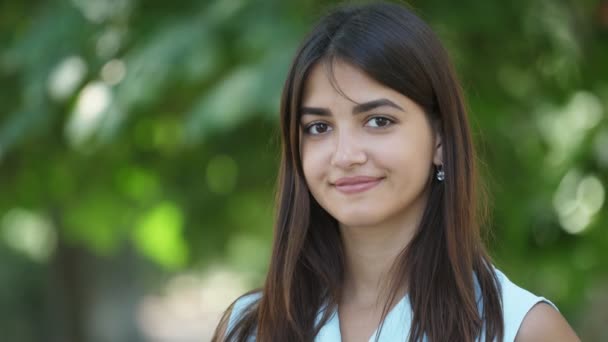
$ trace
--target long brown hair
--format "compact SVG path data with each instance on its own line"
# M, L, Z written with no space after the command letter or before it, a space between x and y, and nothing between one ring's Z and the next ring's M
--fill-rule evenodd
M401 285L406 284L413 313L409 341L418 341L426 337L430 341L470 341L485 335L486 340L502 340L504 330L499 287L481 237L476 182L475 156L462 92L447 53L429 26L409 10L399 5L387 2L355 6L340 6L320 20L306 38L298 50L289 71L283 90L280 113L282 150L277 196L277 213L272 257L260 300L255 302L238 317L234 326L223 334L231 309L227 310L216 334L215 340L244 341L252 334L258 342L277 341L312 341L339 302L344 275L343 251L337 221L318 204L309 191L303 173L299 145L299 112L304 84L311 67L318 63L332 63L339 60L359 68L374 80L405 95L422 107L442 137L444 181L429 181L429 197L420 225L414 237L394 262L390 282L390 295L382 317L387 315L388 304L394 300ZM479 308L476 295L476 285L483 305ZM317 315L324 306L324 311L318 322Z

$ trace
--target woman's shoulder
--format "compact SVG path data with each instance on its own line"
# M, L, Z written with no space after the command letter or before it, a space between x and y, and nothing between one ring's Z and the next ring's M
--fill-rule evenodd
M513 315L523 310L527 312L526 307L528 310L535 304L541 302L545 302L554 308L559 311L555 305L549 300L541 296L537 296L537 295L511 281L501 270L494 268L497 281L500 286L505 315Z
M227 327L227 332L231 331L246 311L253 305L259 301L262 296L262 292L259 290L255 290L242 295L234 301L230 314Z
M543 327L547 324L564 329L564 331L571 330L568 324L559 312L558 307L545 297L539 296L521 287L509 279L503 272L496 268L494 268L495 275L501 289L505 333L504 338L505 341L525 341L530 340L524 336L547 336L544 328L539 330L538 327ZM545 322L540 325L535 323L541 322ZM577 336L572 332L573 336Z
M525 317L518 332L514 341L519 342L536 341L581 341L563 316L551 306L545 303L539 303L532 308Z

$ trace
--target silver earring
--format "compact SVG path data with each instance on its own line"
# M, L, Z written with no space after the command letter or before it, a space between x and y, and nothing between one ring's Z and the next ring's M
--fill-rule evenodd
M442 170L442 165L438 165L437 168L436 176L437 180L441 182L442 181L445 179L445 173L443 169Z

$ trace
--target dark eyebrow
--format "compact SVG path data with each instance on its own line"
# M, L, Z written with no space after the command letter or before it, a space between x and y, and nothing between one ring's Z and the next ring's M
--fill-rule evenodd
M389 100L385 98L381 98L381 99L371 101L359 104L353 108L353 114L356 114L369 111L379 107L386 106L395 108L400 110L403 111L402 107Z
M357 114L365 112L384 106L392 107L403 111L402 107L389 100L385 98L374 100L358 104L353 108L353 114ZM323 116L329 116L331 115L329 110L325 108L311 107L303 107L299 110L301 115L309 114Z

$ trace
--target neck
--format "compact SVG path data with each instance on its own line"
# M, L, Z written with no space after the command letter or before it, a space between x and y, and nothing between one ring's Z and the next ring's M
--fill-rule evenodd
M384 305L389 295L386 284L390 284L391 268L395 260L409 244L417 229L423 212L420 208L416 208L401 216L381 223L367 226L347 226L340 223L340 228L345 256L345 275L343 293L341 302L347 302L362 306L375 307ZM406 283L398 291L396 299L405 294Z

